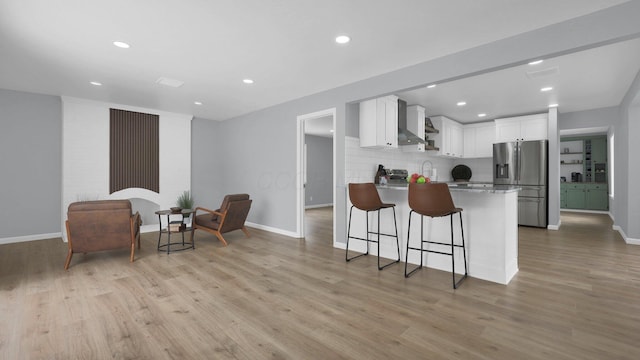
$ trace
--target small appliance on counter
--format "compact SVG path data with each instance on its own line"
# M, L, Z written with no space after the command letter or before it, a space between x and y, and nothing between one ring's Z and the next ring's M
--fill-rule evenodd
M582 174L579 172L572 172L571 175L571 181L574 182L582 182Z
M387 171L388 179L388 183L391 184L407 184L408 170L404 169L390 169L388 170Z
M382 164L379 164L374 179L374 184L386 184L388 179L388 175L387 172Z
M453 180L457 182L469 182L472 175L472 171L471 170L468 166L464 165L457 165L452 169L451 173Z

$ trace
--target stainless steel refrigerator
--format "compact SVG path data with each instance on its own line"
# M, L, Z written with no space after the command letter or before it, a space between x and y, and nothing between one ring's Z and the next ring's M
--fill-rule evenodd
M518 225L541 227L547 227L548 221L548 187L548 145L546 140L539 141L522 141L493 144L493 174L494 184L503 185L519 185L522 189L518 195Z

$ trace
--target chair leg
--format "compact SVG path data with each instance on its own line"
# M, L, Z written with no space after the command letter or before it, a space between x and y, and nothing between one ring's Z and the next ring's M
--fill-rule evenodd
M380 214L381 210L378 210L378 224L377 231L378 229L377 243L378 241L377 248L378 246L377 253L378 269L381 270L400 261L399 244L398 236L397 231L397 226L395 214L395 210L396 209L392 208L394 215L395 235L397 244L398 252L398 259L390 262L382 266L380 266Z
M131 251L130 258L130 262L134 262L135 250L135 241L133 241L131 245Z
M418 270L422 268L423 266L423 215L420 216L421 222L421 236L420 241L421 245L420 249L414 248L410 248L409 243L410 239L411 227L412 214L414 213L412 209L409 214L408 233L407 237L407 241L405 261L405 278L409 277ZM408 268L408 255L410 250L420 250L420 265L416 267L409 272L407 272Z
M64 267L65 270L68 270L69 265L72 258L73 252L71 248L69 248L68 251L68 255L67 255Z
M450 219L451 241L451 248L452 270L452 275L453 289L457 289L460 284L463 280L467 278L466 251L464 245L464 237L463 230L461 212L460 215L460 219L462 240L463 256L464 263L465 267L465 273L456 283L455 276L455 256L454 249L457 245L454 245L453 222L453 214L450 214Z
M241 229L247 237L251 237L251 235L248 230L244 225Z
M228 245L226 241L220 232L216 231L215 234L215 236L225 245L223 246L227 246Z
M347 239L345 257L346 262L348 262L356 258L367 255L368 253L368 240L367 243L367 252L362 254L357 255L350 258L349 258L348 254L349 250L349 239L351 238L350 233L351 221L352 217L352 213L354 206L352 205L350 209L349 216L348 226ZM367 228L367 240L368 238L368 226ZM368 212L366 215L368 219ZM367 221L367 227L368 225L368 220Z
M459 215L460 219L461 233L462 242L463 256L465 271L465 278L468 274L467 262L466 255L466 248L465 243L463 226L462 217L462 212L460 212Z

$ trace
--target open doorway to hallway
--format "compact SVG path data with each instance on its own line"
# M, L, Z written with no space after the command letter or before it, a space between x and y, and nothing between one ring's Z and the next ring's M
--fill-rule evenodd
M331 206L308 208L305 211L305 238L309 241L331 244L333 236L333 206Z
M335 201L335 141L334 137L335 117L335 108L314 113L298 116L298 186L297 190L298 196L298 236L318 238L318 232L322 233L321 238L331 244L335 241L333 232L334 216L333 208Z

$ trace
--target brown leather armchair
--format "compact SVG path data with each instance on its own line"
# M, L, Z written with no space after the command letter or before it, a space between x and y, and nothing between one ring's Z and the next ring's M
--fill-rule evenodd
M65 270L68 269L73 253L83 253L124 248L130 248L130 262L134 261L136 238L140 249L140 227L141 221L139 213L132 214L131 202L127 200L103 200L97 201L76 202L69 205L66 224L68 244L68 253L65 264Z
M244 225L250 209L252 201L247 194L233 194L225 196L219 209L213 210L201 207L197 207L194 214L192 228L191 237L193 242L193 234L196 229L204 230L213 234L227 247L227 242L221 234L236 230L242 230L248 238L250 234ZM197 211L204 212L199 215Z

